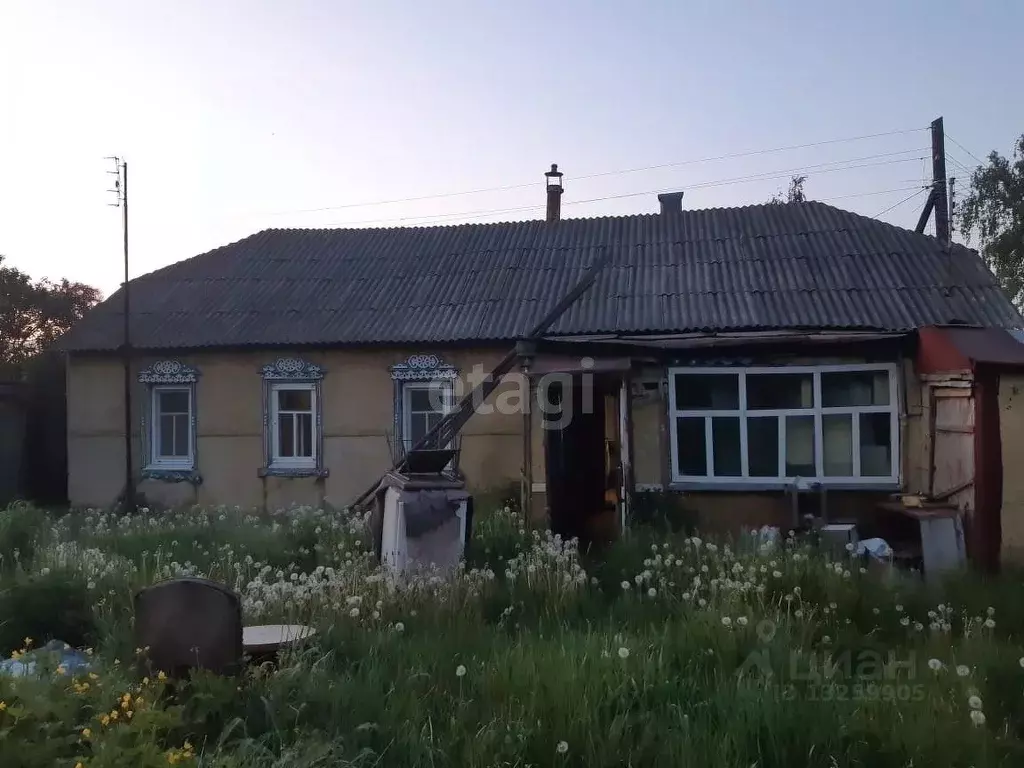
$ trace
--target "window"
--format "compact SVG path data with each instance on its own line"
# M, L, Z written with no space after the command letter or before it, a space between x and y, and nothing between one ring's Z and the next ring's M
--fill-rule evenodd
M151 465L165 467L189 468L193 467L192 402L191 388L155 385L152 389L152 404Z
M455 388L458 370L434 354L414 354L405 360L390 367L391 377L394 383L394 420L395 444L409 450L433 428L454 408Z
M327 477L328 471L323 465L323 443L321 383L325 373L322 367L299 358L284 357L271 364L264 365L260 370L264 383L265 466L258 470L259 476L305 477Z
M301 384L272 384L271 415L272 439L271 466L301 466L314 467L316 463L316 429L315 408L316 392L313 383Z
M402 431L405 448L409 449L430 432L452 408L452 388L450 382L441 381L439 382L406 382L403 387L403 399L402 408L403 420Z
M141 475L143 479L155 479L175 481L186 480L195 483L202 482L197 470L196 405L196 387L200 371L175 360L160 360L139 372L138 381L145 386L145 395L142 399L142 444L143 458Z
M737 369L681 368L670 369L670 420L674 481L706 484L788 484L796 478L840 485L890 485L898 482L898 415L895 365L850 365L846 366L805 366Z

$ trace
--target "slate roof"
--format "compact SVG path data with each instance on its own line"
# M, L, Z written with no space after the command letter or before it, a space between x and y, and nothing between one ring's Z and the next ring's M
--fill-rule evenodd
M132 280L132 343L136 348L175 349L223 346L316 344L371 345L513 340L538 321L577 281L604 249L612 250L612 261L589 291L550 330L553 335L815 328L905 331L926 325L958 322L991 327L1023 327L1024 322L975 252L956 245L948 256L936 239L816 202L559 221L552 226L542 221L385 229L269 230ZM88 314L60 343L68 351L113 350L122 342L120 290Z

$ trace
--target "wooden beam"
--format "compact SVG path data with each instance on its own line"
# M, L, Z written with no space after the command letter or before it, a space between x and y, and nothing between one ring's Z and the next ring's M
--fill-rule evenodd
M923 209L914 231L919 234L923 233L936 202L936 195L934 187L929 193Z

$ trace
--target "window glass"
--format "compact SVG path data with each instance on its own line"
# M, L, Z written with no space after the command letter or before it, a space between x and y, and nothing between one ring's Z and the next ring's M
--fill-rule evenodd
M694 374L675 376L676 409L681 410L737 410L739 406L739 376L735 374Z
M677 427L677 446L678 468L679 474L689 476L707 476L706 442L705 437L705 418L688 418L684 417L676 419Z
M779 477L778 417L772 417L748 418L747 427L748 472L751 477Z
M891 475L891 424L890 413L861 413L859 426L860 456L860 471L862 476L885 477Z
M823 414L822 418L824 475L832 477L852 477L853 470L852 414Z
M810 408L814 407L813 394L813 377L811 373L787 374L776 374L748 374L746 378L747 408L751 410L772 409L795 409Z
M157 412L153 414L155 431L153 438L153 458L157 460L173 459L178 460L188 459L190 452L190 392L181 388L172 390L157 390L155 394L155 407Z
M184 390L158 391L159 409L162 414L173 413L188 413L189 407L189 393Z
M279 439L278 456L290 458L296 456L295 449L295 414L288 413L278 416L278 429Z
M282 411L310 411L312 407L312 391L309 389L280 389L277 394L278 396L278 408Z
M816 477L815 444L815 428L813 415L786 416L786 454L785 477Z
M740 430L740 419L736 417L713 417L712 422L712 438L714 469L715 475L721 477L742 477Z
M889 376L887 371L847 371L845 372L822 372L821 377L822 401L824 407L889 406Z

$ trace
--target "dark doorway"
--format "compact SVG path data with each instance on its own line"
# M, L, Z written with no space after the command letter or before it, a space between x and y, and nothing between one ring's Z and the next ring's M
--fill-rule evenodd
M606 403L609 393L617 391L618 381L604 381L601 377L574 375L548 385L546 394L547 404L543 421L546 461L546 490L552 530L564 538L578 538L582 549L594 542L595 538L607 538L597 533L596 522L609 513L606 507L606 491L614 478L610 476L610 464L617 464L618 455L609 456L609 441L617 436L608 433Z

